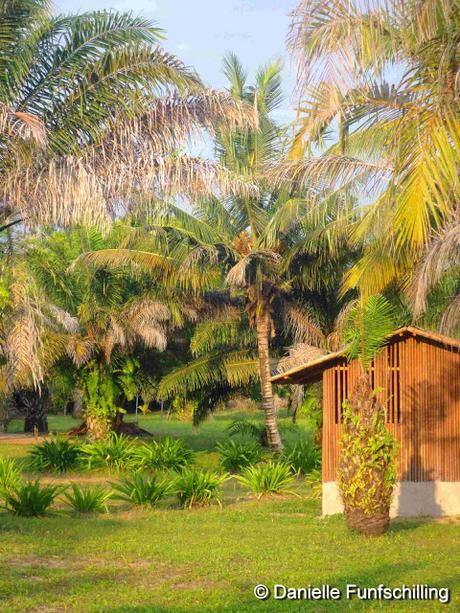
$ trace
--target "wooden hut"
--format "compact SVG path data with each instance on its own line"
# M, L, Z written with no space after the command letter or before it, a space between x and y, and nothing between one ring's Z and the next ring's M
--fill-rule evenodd
M374 388L379 392L386 408L386 424L398 442L399 452L398 470L399 478L392 507L392 515L412 516L423 515L439 516L460 514L460 341L410 326L396 330L384 350L377 356L371 367L371 377ZM322 380L323 394L323 430L322 435L323 457L322 473L323 489L323 514L341 513L343 508L336 483L342 425L342 402L351 394L359 373L359 364L355 361L348 363L344 351L329 354L273 377L271 382L279 384L308 384Z

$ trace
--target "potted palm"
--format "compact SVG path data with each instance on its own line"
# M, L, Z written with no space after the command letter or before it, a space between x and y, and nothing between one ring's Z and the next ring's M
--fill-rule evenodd
M381 296L374 296L357 305L350 313L344 327L344 336L347 343L347 356L349 361L357 359L361 369L361 373L348 400L344 402L343 423L338 479L338 483L342 498L348 527L367 536L377 536L382 534L388 529L391 500L396 478L395 463L396 446L392 436L385 426L385 410L377 390L372 389L370 372L373 360L385 344L388 337L393 328L393 309L386 299Z

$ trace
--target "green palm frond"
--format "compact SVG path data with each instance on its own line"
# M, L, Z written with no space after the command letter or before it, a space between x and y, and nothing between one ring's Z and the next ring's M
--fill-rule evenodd
M344 339L347 346L347 355L349 360L358 359L365 369L369 368L373 359L387 341L395 326L395 312L393 307L382 295L376 295L362 301L349 311L343 326Z
M190 348L193 355L198 356L213 352L217 348L237 346L238 347L254 347L256 343L256 336L253 328L248 327L240 317L233 317L225 319L213 319L198 324L190 343Z
M241 387L256 381L258 377L258 360L252 351L237 351L222 354L217 352L200 357L185 365L175 369L161 380L158 389L158 398L167 398L177 394L183 396L204 388L226 383L231 387Z

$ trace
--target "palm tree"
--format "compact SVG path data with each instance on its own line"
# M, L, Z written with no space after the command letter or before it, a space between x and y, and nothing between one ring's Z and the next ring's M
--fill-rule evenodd
M185 286L208 293L224 285L224 302L228 312L218 309L215 319L206 324L218 334L224 334L222 348L230 349L224 335L245 324L254 327L253 339L256 350L268 444L275 449L281 448L270 378L269 340L276 335L274 319L282 320L284 327L297 327L316 338L321 335L297 300L296 291L302 284L302 273L298 277L290 274L292 235L290 227L279 232L279 227L293 208L289 190L274 190L265 177L266 166L280 158L284 132L270 116L281 102L280 63L274 62L258 70L254 86L247 86L245 72L235 55L229 55L224 62L224 70L230 84L229 91L238 104L244 103L256 108L259 122L258 130L238 130L228 126L219 130L216 139L216 149L221 163L232 173L245 176L259 188L257 193L233 194L226 198L201 198L194 202L191 213L170 203L161 205L147 232L159 242L167 235L167 256L175 265L174 281L180 288ZM246 384L254 378L254 353L231 343L234 351L228 355L199 355L198 360L169 375L160 388L164 394L176 393L183 383L185 390L191 390L216 379L217 373L228 382ZM125 250L117 253L110 252L86 255L87 260L115 264L131 262L146 267L155 266L151 253ZM235 321L235 309L240 309ZM217 335L213 347L217 349Z
M368 295L379 292L395 283L404 290L414 284L413 277L421 270L422 285L416 290L415 313L421 314L424 301L422 294L450 270L447 249L444 253L435 247L444 232L447 236L458 218L459 187L457 162L460 151L458 80L460 48L457 34L460 26L460 14L457 1L401 2L396 0L383 3L378 2L302 0L294 13L289 42L299 61L299 83L301 94L298 130L283 176L312 187L328 185L327 195L353 192L358 195L360 220L348 225L352 239L364 248L362 257L347 273L344 287L358 287ZM427 285L427 268L420 259L434 252L443 257ZM458 287L446 317L451 327L458 319ZM302 158L314 142L325 152L319 159ZM332 136L333 145L324 146Z
M105 380L111 380L114 370L120 370L117 364L138 347L144 347L161 351L165 349L168 335L175 327L196 316L192 305L180 303L166 291L161 282L161 276L139 276L135 279L118 271L96 270L82 272L79 268L68 269L73 260L84 251L105 247L113 240L117 240L117 228L114 235L105 239L94 229L55 233L46 238L28 240L15 255L16 263L12 270L13 280L9 285L10 294L4 307L0 333L4 352L8 389L18 389L17 398L29 407L31 431L34 425L40 429L47 428L43 419L38 419L36 413L43 414L43 399L37 388L47 382L57 364L70 361L76 374L73 378L77 387L81 387L84 371L99 372L102 386ZM99 422L115 419L117 411L115 403L101 418ZM89 420L95 431L104 431L97 419Z
M72 16L52 17L50 5L46 0L5 0L0 5L0 135L2 145L0 160L0 230L22 220L30 226L88 224L106 227L113 216L120 214L120 205L131 207L139 193L190 191L209 192L218 183L246 189L221 168L178 152L181 142L198 127L214 126L222 122L240 126L254 121L253 113L223 93L204 89L197 75L158 45L162 37L162 31L146 19L116 12L100 11Z

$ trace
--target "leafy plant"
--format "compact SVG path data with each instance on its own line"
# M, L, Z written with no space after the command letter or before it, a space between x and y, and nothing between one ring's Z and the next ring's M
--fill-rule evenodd
M155 475L146 477L136 472L131 479L126 478L121 480L117 483L112 483L112 486L115 491L113 498L129 502L135 505L144 506L153 506L174 490L174 480L166 477L159 478Z
M44 515L52 504L58 495L62 493L66 488L62 486L48 485L42 486L39 479L32 482L25 482L14 487L10 490L4 493L4 508L17 515L24 516L37 516Z
M220 455L220 465L226 470L232 472L237 472L243 468L247 467L260 461L262 454L262 449L258 443L250 441L242 441L230 440L223 443L218 443L216 447Z
M153 441L149 444L140 446L136 449L135 456L135 463L138 468L143 469L147 468L154 469L165 469L180 470L190 464L193 459L193 451L187 447L185 443L179 439L174 439L168 436L161 441Z
M273 460L254 466L247 467L242 473L236 477L241 483L251 489L259 498L265 494L278 494L283 492L292 493L287 488L293 483L294 479L290 465L284 462L276 462Z
M117 472L131 468L136 450L136 445L124 436L113 433L109 438L82 445L81 451L89 469L99 469L104 468L114 472Z
M71 483L71 492L65 492L65 497L70 506L76 511L80 513L97 513L108 512L107 503L111 496L111 492L103 489L101 486L92 487L88 486L80 486L75 483Z
M251 421L244 419L239 419L233 421L227 428L228 435L235 438L236 436L253 438L260 442L261 445L266 446L267 442L265 427L258 425Z
M319 467L321 460L321 451L309 440L302 440L286 447L283 454L284 461L291 466L292 470L297 474L307 474Z
M30 470L40 472L52 472L63 473L73 469L77 466L81 456L80 446L73 443L66 439L55 439L48 441L46 440L40 444L34 445L28 455L27 462L27 466Z
M11 458L0 457L0 496L4 495L15 487L18 486L21 480L21 471L16 461Z
M189 468L183 470L178 476L175 487L177 495L181 504L186 508L191 508L195 506L206 506L214 502L221 506L219 495L220 489L224 482L228 480L229 476L227 473L223 474L219 474L208 471Z

